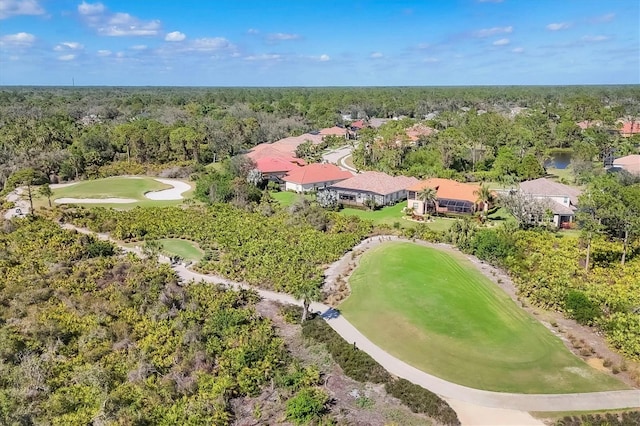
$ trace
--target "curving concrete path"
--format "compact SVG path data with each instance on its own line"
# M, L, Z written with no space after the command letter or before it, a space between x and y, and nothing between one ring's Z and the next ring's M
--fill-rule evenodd
M387 353L367 338L333 308L322 303L315 302L310 305L312 310L319 311L328 324L348 342L354 342L359 349L366 352L391 373L421 386L445 398L456 411L460 410L461 419L468 419L462 424L497 424L488 419L502 419L507 422L498 424L543 424L522 411L578 411L635 408L640 407L640 390L629 390L565 394L519 394L495 392L476 389L449 382L424 372ZM256 290L263 298L284 303L297 304L301 303L290 295L257 288L217 276L200 274L190 270L180 264L172 267L182 280L188 281L193 280L225 285L230 287ZM98 238L111 241L126 251L139 253L141 251L121 246L106 234L96 234L89 230L65 224L64 229L74 229L82 233L98 235ZM394 236L384 236L366 239L353 249L365 249L373 239L402 240ZM480 409L472 410L472 405L495 409L490 411ZM342 259L333 264L329 269L334 268ZM349 251L343 258L350 255ZM167 258L161 260L168 262Z

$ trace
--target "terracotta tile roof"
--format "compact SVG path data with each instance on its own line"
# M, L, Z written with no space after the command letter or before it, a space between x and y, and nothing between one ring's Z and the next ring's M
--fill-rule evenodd
M365 124L363 120L359 120L352 122L349 127L361 129L365 127Z
M467 184L448 179L437 178L427 179L428 180L421 181L407 189L411 191L419 192L426 188L435 188L439 199L448 199L468 201L474 203L478 200L478 195L474 193L478 190L479 185Z
M342 180L350 178L354 175L350 172L341 170L340 168L332 164L324 163L325 164L315 163L303 167L297 168L288 173L283 179L285 181L300 184L308 184Z
M602 122L598 120L594 121L586 120L579 122L575 124L583 130L594 127L598 127L602 126Z
M425 126L421 124L416 124L405 131L410 140L415 142L422 136L428 136L434 133L435 129Z
M630 136L636 134L640 134L640 121L625 121L627 122L623 122L623 126L620 130L621 135L626 136Z
M336 188L360 191L361 192L369 192L381 195L386 195L403 190L419 181L416 178L403 176L391 176L381 172L367 171L333 185L332 188Z
M634 154L636 155L630 155L616 159L614 161L612 166L622 168L630 173L640 175L640 155Z
M268 173L287 172L301 168L295 161L301 159L293 158L287 159L279 157L265 157L259 159L255 161L257 169L264 173Z
M347 131L345 128L337 126L333 126L335 127L327 128L320 130L320 135L325 136L329 135L342 136L344 137L346 135Z
M577 205L579 196L582 192L578 189L544 178L534 179L535 180L525 181L520 183L520 189L524 192L534 196L566 196L570 197L571 202L573 205Z

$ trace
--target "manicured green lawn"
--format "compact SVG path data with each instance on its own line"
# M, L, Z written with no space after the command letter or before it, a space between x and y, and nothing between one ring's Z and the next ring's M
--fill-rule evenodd
M162 239L158 240L163 246L163 252L169 255L176 255L186 260L197 261L201 259L203 255L202 250L198 247L196 243L187 240L171 238L172 239Z
M358 216L362 219L371 220L376 225L384 224L393 227L394 223L398 222L401 228L415 227L418 223L404 219L402 211L406 206L406 202L401 202L395 205L384 207L374 211L368 210L363 210L351 208L343 208L339 213L346 215ZM454 219L437 217L431 222L426 223L428 227L436 231L445 231L449 229L455 220Z
M313 200L313 196L308 194L303 195L294 192L284 191L278 192L271 192L271 196L277 201L278 201L281 206L287 207L294 203L298 199L303 197L309 200Z
M621 382L592 368L568 351L562 342L537 321L524 312L501 290L483 275L463 256L411 243L387 243L372 249L363 255L360 264L350 279L352 294L339 308L343 315L376 344L395 356L424 371L456 383L476 388L496 391L530 393L550 393L583 392L627 388Z
M112 178L82 181L70 186L55 189L51 200L65 197L76 198L129 198L139 200L145 200L144 193L146 192L170 188L170 186L156 181L151 178L112 177Z
M187 240L175 238L168 238L164 239L158 239L157 241L162 244L162 253L168 256L172 256L176 255L186 260L194 261L195 262L200 260L204 253L195 242ZM145 243L144 241L137 241L133 242L121 242L122 245L132 248L136 247L143 248Z

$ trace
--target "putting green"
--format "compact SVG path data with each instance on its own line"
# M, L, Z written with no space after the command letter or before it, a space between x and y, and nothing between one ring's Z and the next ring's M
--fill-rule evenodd
M175 255L179 256L183 259L193 261L197 261L201 259L203 255L202 250L198 247L196 243L186 240L172 238L170 239L162 239L158 240L163 245L163 252L169 255Z
M67 186L55 189L52 200L62 198L95 199L122 198L138 200L145 200L144 193L151 191L155 191L172 187L150 178L142 177L113 177L111 178L83 181Z
M614 378L592 368L568 351L559 339L521 309L500 289L483 275L463 256L411 243L387 243L372 249L363 255L350 280L352 295L339 307L342 314L373 342L393 355L424 371L449 381L475 388L497 391L524 393L566 393L626 389L625 385Z

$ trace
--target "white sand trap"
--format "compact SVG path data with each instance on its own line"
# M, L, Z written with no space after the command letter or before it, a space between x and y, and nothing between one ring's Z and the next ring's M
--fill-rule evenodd
M89 198L60 198L53 201L58 204L75 204L79 203L86 204L99 204L104 203L121 204L136 203L138 200L126 198L105 198L101 199Z
M191 189L190 185L184 182L177 180L173 179L155 178L156 181L172 186L173 188L166 189L157 191L153 191L145 193L145 197L152 200L179 200L184 198L181 194Z

